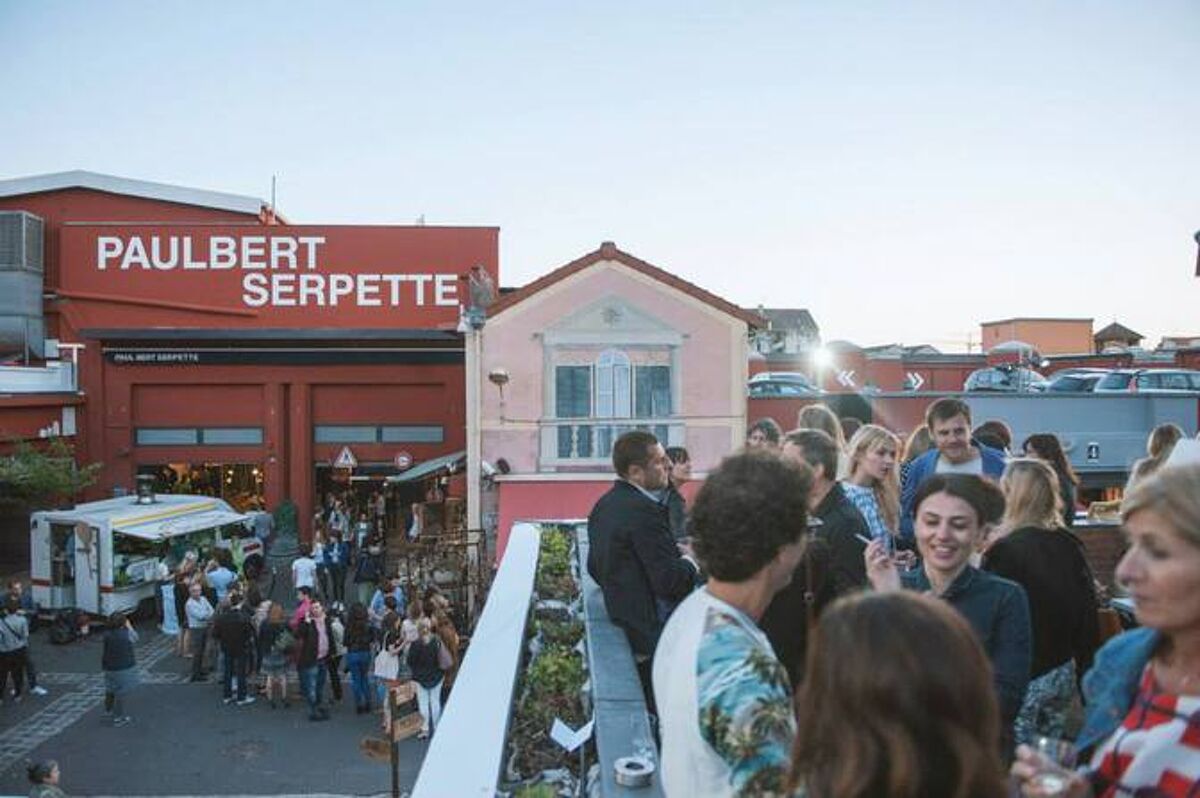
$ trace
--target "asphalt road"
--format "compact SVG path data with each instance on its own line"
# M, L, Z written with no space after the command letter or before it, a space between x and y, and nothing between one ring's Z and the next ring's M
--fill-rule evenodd
M120 729L101 725L103 683L99 668L101 643L98 635L62 647L49 644L44 628L34 634L31 649L47 697L27 695L21 703L0 705L0 795L28 795L25 765L30 759L53 758L61 764L63 788L71 795L144 796L256 795L388 795L391 782L389 762L365 755L361 742L378 734L378 715L356 715L349 693L341 704L334 704L329 722L308 722L305 703L294 698L290 709L273 709L263 700L246 707L222 704L220 683L191 684L186 681L190 661L173 655L173 639L160 633L151 623L139 625L138 665L143 669L143 683L127 697L126 710L135 720ZM412 738L400 743L400 780L402 791L412 790L427 744Z

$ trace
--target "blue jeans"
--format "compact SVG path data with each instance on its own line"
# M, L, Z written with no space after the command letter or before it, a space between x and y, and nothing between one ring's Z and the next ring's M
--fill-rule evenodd
M248 666L248 659L245 655L235 656L226 653L223 659L223 697L227 699L233 696L231 681L235 674L238 681L236 695L238 701L243 701L246 697Z
M356 707L370 707L369 673L372 661L370 651L349 651L346 655L346 661L350 676L352 690L354 695Z
M318 716L321 705L327 669L324 661L320 661L313 665L298 669L298 674L301 690L310 707L310 716Z

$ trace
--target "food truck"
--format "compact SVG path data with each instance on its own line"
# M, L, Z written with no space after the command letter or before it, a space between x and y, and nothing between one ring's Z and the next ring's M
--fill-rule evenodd
M31 584L34 601L44 609L77 609L100 615L135 611L143 600L152 599L158 589L160 561L172 566L189 550L196 551L202 564L218 549L229 549L238 566L248 557L262 554L263 545L253 534L249 516L235 512L225 501L201 495L142 494L77 505L74 509L35 512L31 517Z

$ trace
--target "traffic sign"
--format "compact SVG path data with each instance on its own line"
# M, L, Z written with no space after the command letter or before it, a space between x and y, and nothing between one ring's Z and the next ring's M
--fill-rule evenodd
M405 470L411 467L413 463L413 458L411 454L405 451L395 454L394 462L395 466L398 470Z
M907 372L908 384L908 390L915 391L920 391L925 381L924 377L918 372Z
M853 388L856 384L854 380L855 370L842 370L837 373L837 381L842 387Z
M357 467L358 463L357 459L351 450L349 446L344 446L339 453L334 461L333 466L336 468L349 469L353 469Z

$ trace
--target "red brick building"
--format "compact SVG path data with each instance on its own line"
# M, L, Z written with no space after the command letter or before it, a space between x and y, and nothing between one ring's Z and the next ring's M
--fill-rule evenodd
M0 182L0 211L21 209L44 220L46 337L84 345L79 361L78 383L86 399L77 415L79 459L103 464L97 496L131 486L137 472L194 466L244 494L257 493L271 509L290 497L306 523L320 489L334 475L333 462L348 448L357 480L397 473L396 459L416 464L465 449L462 336L455 331L465 293L464 274L477 265L498 278L498 229L480 227L290 226L258 199L78 172Z

